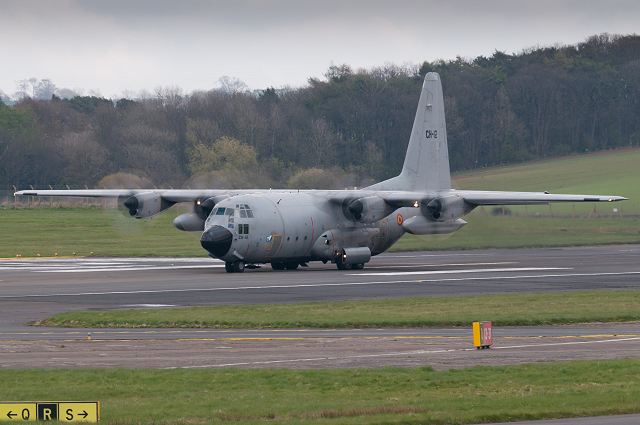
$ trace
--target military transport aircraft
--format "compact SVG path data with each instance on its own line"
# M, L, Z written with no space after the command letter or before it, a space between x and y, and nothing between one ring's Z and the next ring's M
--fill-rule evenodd
M312 261L333 262L339 270L362 269L371 257L387 250L406 232L419 235L452 233L467 224L461 217L480 205L507 205L546 204L550 202L607 202L625 200L619 196L551 194L547 192L513 192L457 190L451 188L443 94L439 74L431 72L425 77L402 171L398 176L359 190L222 190L167 190L147 189L97 190L20 190L16 196L116 197L134 218L150 217L178 203L193 203L193 211L177 217L173 223L180 230L201 232L201 246L212 256L226 261L226 272L243 272L246 266L270 263L274 270L295 269Z

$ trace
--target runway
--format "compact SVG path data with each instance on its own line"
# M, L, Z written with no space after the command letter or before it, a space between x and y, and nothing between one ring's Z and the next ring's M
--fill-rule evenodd
M297 271L272 271L269 266L239 274L226 274L221 262L206 258L153 258L13 259L0 260L0 351L3 355L3 367L157 367L165 368L198 367L303 367L307 368L430 365L442 369L483 364L507 364L580 358L591 359L637 356L640 344L638 323L496 329L496 346L491 350L478 352L471 347L470 330L457 328L431 329L276 330L104 329L96 330L45 328L25 325L57 312L78 309L170 306L375 298L417 295L447 295L592 289L636 288L640 286L640 244L596 247L440 252L391 253L374 258L363 271L336 271L333 265L313 264Z

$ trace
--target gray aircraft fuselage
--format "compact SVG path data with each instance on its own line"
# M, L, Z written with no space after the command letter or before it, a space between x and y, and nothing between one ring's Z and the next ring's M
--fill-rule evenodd
M217 257L230 262L241 258L247 263L278 263L290 267L310 261L333 261L343 248L358 247L368 247L372 256L386 250L405 233L398 221L403 220L401 211L396 211L374 222L355 222L345 217L342 208L323 196L307 193L275 192L234 196L218 203L206 221L202 245ZM207 243L207 234L212 234L211 243Z

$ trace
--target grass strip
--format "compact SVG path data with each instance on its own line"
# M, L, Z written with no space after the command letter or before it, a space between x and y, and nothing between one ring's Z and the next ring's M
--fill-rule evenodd
M102 327L141 328L145 327L158 328L301 328L402 327L444 326L467 326L474 320L490 320L496 325L533 325L625 321L640 320L640 290L597 290L592 291L548 292L470 296L406 297L377 300L236 305L95 311L80 311L59 313L39 323L50 326L98 328Z
M241 424L269 422L283 424L362 423L457 424L630 413L640 412L640 359L580 361L434 371L430 367L406 368L309 370L268 369L128 370L123 369L63 370L0 370L0 400L101 400L103 424L189 424L228 423Z
M200 245L198 232L182 232L175 229L171 221L185 209L171 209L150 219L135 220L114 209L84 208L0 209L0 220L2 227L0 234L0 258L14 257L85 256L184 256L203 257L207 255ZM506 216L492 216L489 209L478 209L466 218L469 223L459 231L449 235L416 236L407 234L392 247L391 251L535 247L568 246L625 243L640 243L640 216L624 217L600 216L591 218L549 217L549 211L544 212L547 216L534 217L518 215Z

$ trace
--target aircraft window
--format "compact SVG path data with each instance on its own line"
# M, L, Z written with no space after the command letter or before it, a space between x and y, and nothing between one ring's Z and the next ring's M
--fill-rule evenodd
M249 225L247 224L239 224L238 227L238 234L243 235L248 235L249 233Z
M224 215L225 211L225 208L223 207L216 209L216 215Z
M235 215L234 214L234 209L232 208L226 208L226 215L231 216Z
M241 218L254 218L253 212L252 211L250 207L246 204L241 204L236 206L239 208Z

